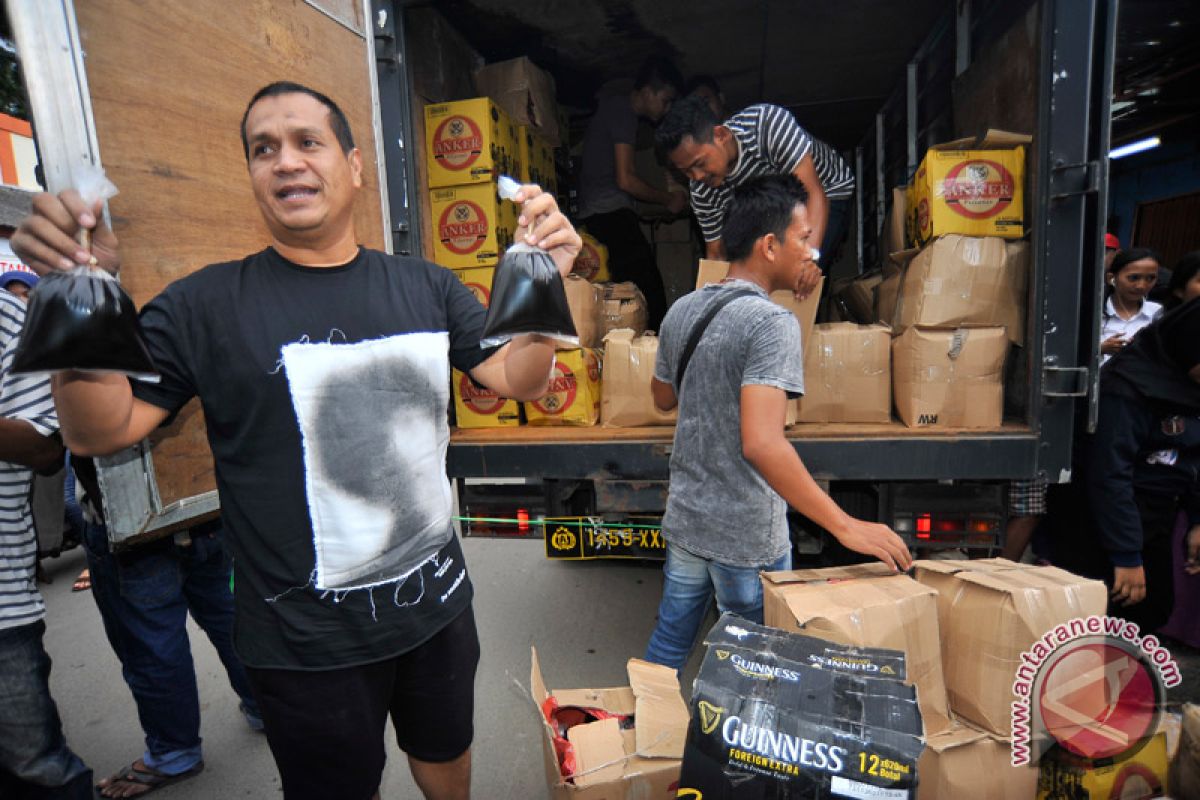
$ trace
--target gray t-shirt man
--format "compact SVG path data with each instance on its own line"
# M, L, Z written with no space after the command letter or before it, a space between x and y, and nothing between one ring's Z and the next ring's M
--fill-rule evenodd
M747 384L778 387L793 397L803 393L801 331L794 314L770 301L766 292L749 281L731 280L702 288L680 299L668 312L662 327L654 377L673 386L679 401L678 420L670 464L670 489L663 524L664 537L672 544L701 557L732 566L753 567L773 563L787 553L790 543L786 518L787 505L743 455L740 428L740 391ZM696 322L722 293L742 288L754 289L755 295L735 299L717 314L693 353L682 386L674 385L679 360Z
M635 145L638 123L628 92L601 98L596 112L586 131L583 143L579 184L579 213L581 218L635 207L634 198L619 187L616 178L615 144Z

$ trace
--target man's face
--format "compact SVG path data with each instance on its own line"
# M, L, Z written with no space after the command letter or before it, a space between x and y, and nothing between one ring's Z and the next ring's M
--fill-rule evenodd
M675 98L676 94L675 90L669 86L656 90L647 90L645 105L645 115L652 122L657 123L666 114Z
M362 186L361 156L357 149L344 153L330 125L328 107L303 92L262 98L251 108L246 121L250 177L256 200L271 232L276 238L286 242L298 238L310 241L314 235L334 234L352 223L352 208L356 190Z
M1104 266L1106 271L1111 267L1112 263L1119 251L1117 248L1106 248L1104 258Z
M806 207L798 204L794 209L791 223L785 231L782 239L777 239L775 274L778 279L772 289L796 292L804 270L805 263L813 261L813 254L809 240L812 232Z
M713 141L708 143L699 143L690 135L683 138L680 143L669 155L671 163L689 179L713 187L721 186L729 172L729 157L722 143L724 138L721 133L724 129L718 126L714 131Z
M14 280L5 285L3 288L24 302L27 302L31 289L27 284L19 280Z

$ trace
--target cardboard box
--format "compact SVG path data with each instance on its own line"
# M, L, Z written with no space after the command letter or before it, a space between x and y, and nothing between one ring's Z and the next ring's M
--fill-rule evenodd
M606 282L611 281L608 261L609 257L607 248L587 232L581 231L582 246L580 253L577 257L571 272L593 282Z
M937 592L903 575L892 574L881 562L837 568L762 573L764 592L764 617L767 625L856 647L898 650L904 652L908 675L907 684L915 686L926 735L938 733L950 727L951 721L943 676L937 614Z
M602 288L574 274L570 274L564 280L564 288L571 314L579 340L579 346L587 348L595 348L601 346L602 338L604 292Z
M956 798L970 798L974 800L1031 800L1036 794L1038 782L1038 769L1036 765L1012 767L1011 745L1004 739L992 736L968 725L956 723L951 729L927 738L926 747L918 763L919 784L916 795L917 800L948 800Z
M893 341L893 392L898 416L909 427L998 428L1002 423L1003 401L1003 370L1009 344L1004 329L997 327L945 329L922 328L913 326Z
M518 163L521 169L520 179L524 182L536 184L553 194L557 194L558 184L553 148L529 126L524 124L517 127L518 149Z
M1064 797L1073 800L1127 800L1170 796L1182 800L1195 796L1176 792L1168 796L1168 765L1166 737L1160 730L1136 753L1120 761L1111 762L1107 760L1093 761L1078 758L1057 747L1042 757L1038 783L1037 800L1057 800Z
M907 191L909 241L920 245L936 237L953 233L975 236L999 236L1009 238L1021 238L1024 234L1025 145L1032 141L1030 136L990 130L981 140L963 139L937 145L930 148L919 166Z
M881 666L873 656L881 651L858 651L831 647L814 638L779 632L765 634L738 620L732 636L720 635L709 646L694 685L691 719L679 782L679 798L697 798L806 800L810 798L911 798L917 779L917 761L922 750L920 718L913 688L897 680L867 676L865 666ZM728 615L717 624L728 628ZM894 652L881 665L894 663Z
M582 348L557 352L549 383L547 394L540 399L524 403L526 418L529 425L556 425L587 426L596 425L600 416L601 392L601 362L595 350Z
M888 213L888 221L882 241L884 255L889 254L905 250L908 246L906 231L908 211L907 194L907 187L894 187L891 192L892 200Z
M800 323L802 336L802 347L807 351L807 344L810 339L818 308L824 281L823 277L809 297L802 301L796 300L794 293L787 291L778 291L770 293L770 299L777 304L791 311ZM707 259L700 259L696 285L697 290L708 284L722 282L728 274L729 262Z
M517 176L515 168L518 155L516 128L507 114L486 96L485 97L425 106L428 185L432 188L494 182L502 174Z
M604 337L605 354L603 368L601 418L603 425L610 427L634 427L660 425L674 425L677 420L677 408L665 413L655 407L651 392L651 387L658 347L658 339L652 333L636 337L632 329L615 329Z
M1188 703L1183 706L1181 733L1177 749L1170 765L1169 778L1170 787L1177 797L1200 797L1200 705Z
M475 85L478 92L495 100L516 123L531 126L555 148L563 141L559 130L555 83L552 76L532 63L528 58L520 57L510 60L484 65L475 71Z
M797 422L890 422L891 416L891 332L884 325L857 325L850 322L815 325L804 360L804 395L798 402Z
M921 560L914 563L916 581L937 591L938 620L942 638L943 667L952 711L987 731L1007 738L1011 733L1012 686L1021 665L1021 655L1045 635L1077 618L1105 614L1107 595L1105 585L1053 567L1038 567L997 558L973 560Z
M472 268L461 268L452 270L456 276L475 296L484 307L489 306L495 267L474 267Z
M636 336L646 332L648 315L645 298L635 284L631 282L602 284L604 295L602 314L602 338L614 330L625 328L633 330Z
M672 798L678 778L688 722L688 712L673 669L631 658L627 665L630 686L625 687L594 689L547 690L536 649L532 648L531 693L540 710L545 772L550 796L556 800L633 800L637 798ZM577 767L574 777L563 778L555 745L555 733L543 711L551 701L561 707L598 708L609 713L633 717L633 730L621 730L616 719L588 722L569 728L567 735Z
M495 266L504 252L512 243L517 224L518 213L515 204L498 199L494 184L484 184L435 189L430 191L430 201L435 233L434 244L435 261L442 266L457 268Z
M901 280L893 325L897 336L913 324L931 327L986 326L1004 326L1009 339L1019 345L1023 342L1028 260L1028 246L1023 242L1010 244L997 237L971 237L952 234L940 238L928 244L909 262Z
M847 321L865 324L878 321L878 316L875 309L876 303L875 297L877 288L885 280L882 271L876 270L864 274L850 281L838 295L842 300L851 317Z
M468 374L457 370L452 370L452 384L456 415L456 423L458 428L482 428L511 427L520 425L519 402L500 397L492 390L474 383Z

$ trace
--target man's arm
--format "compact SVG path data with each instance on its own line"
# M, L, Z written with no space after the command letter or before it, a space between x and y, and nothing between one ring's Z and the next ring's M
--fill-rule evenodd
M659 380L656 378L652 378L651 383L651 391L654 404L657 409L662 412L668 412L675 408L678 402L676 394L672 385Z
M679 213L687 207L687 197L684 193L660 190L648 184L638 176L635 170L635 152L632 145L624 143L614 143L614 149L616 182L620 189L641 201L665 206L673 213Z
M109 455L138 443L165 422L169 415L167 410L133 397L128 378L120 374L65 371L52 376L51 385L64 442L73 453L87 457Z
M54 436L46 436L37 431L32 424L25 420L10 418L0 418L0 461L22 465L40 472L49 468L62 461L64 450L63 445Z
M808 199L806 203L808 218L812 232L809 239L812 246L819 248L822 243L828 217L828 200L820 180L816 172L811 150L803 158L792 174L803 183L808 193Z
M726 260L726 256L722 239L713 240L705 242L705 258L712 260Z
M742 386L740 397L740 426L744 456L774 490L780 494L789 505L831 533L847 548L877 558L894 569L907 570L911 564L911 556L903 541L885 525L863 521L848 515L815 483L793 446L784 436L787 396L782 389L766 385Z

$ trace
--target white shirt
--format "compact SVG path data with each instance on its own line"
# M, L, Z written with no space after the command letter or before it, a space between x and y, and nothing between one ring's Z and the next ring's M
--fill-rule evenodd
M1143 300L1142 305L1138 312L1128 319L1123 319L1118 315L1114 306L1112 295L1106 301L1100 338L1101 343L1114 336L1122 336L1126 342L1130 341L1136 333L1162 314L1162 308L1161 304L1148 300ZM1112 356L1108 354L1102 354L1100 363L1102 367Z

